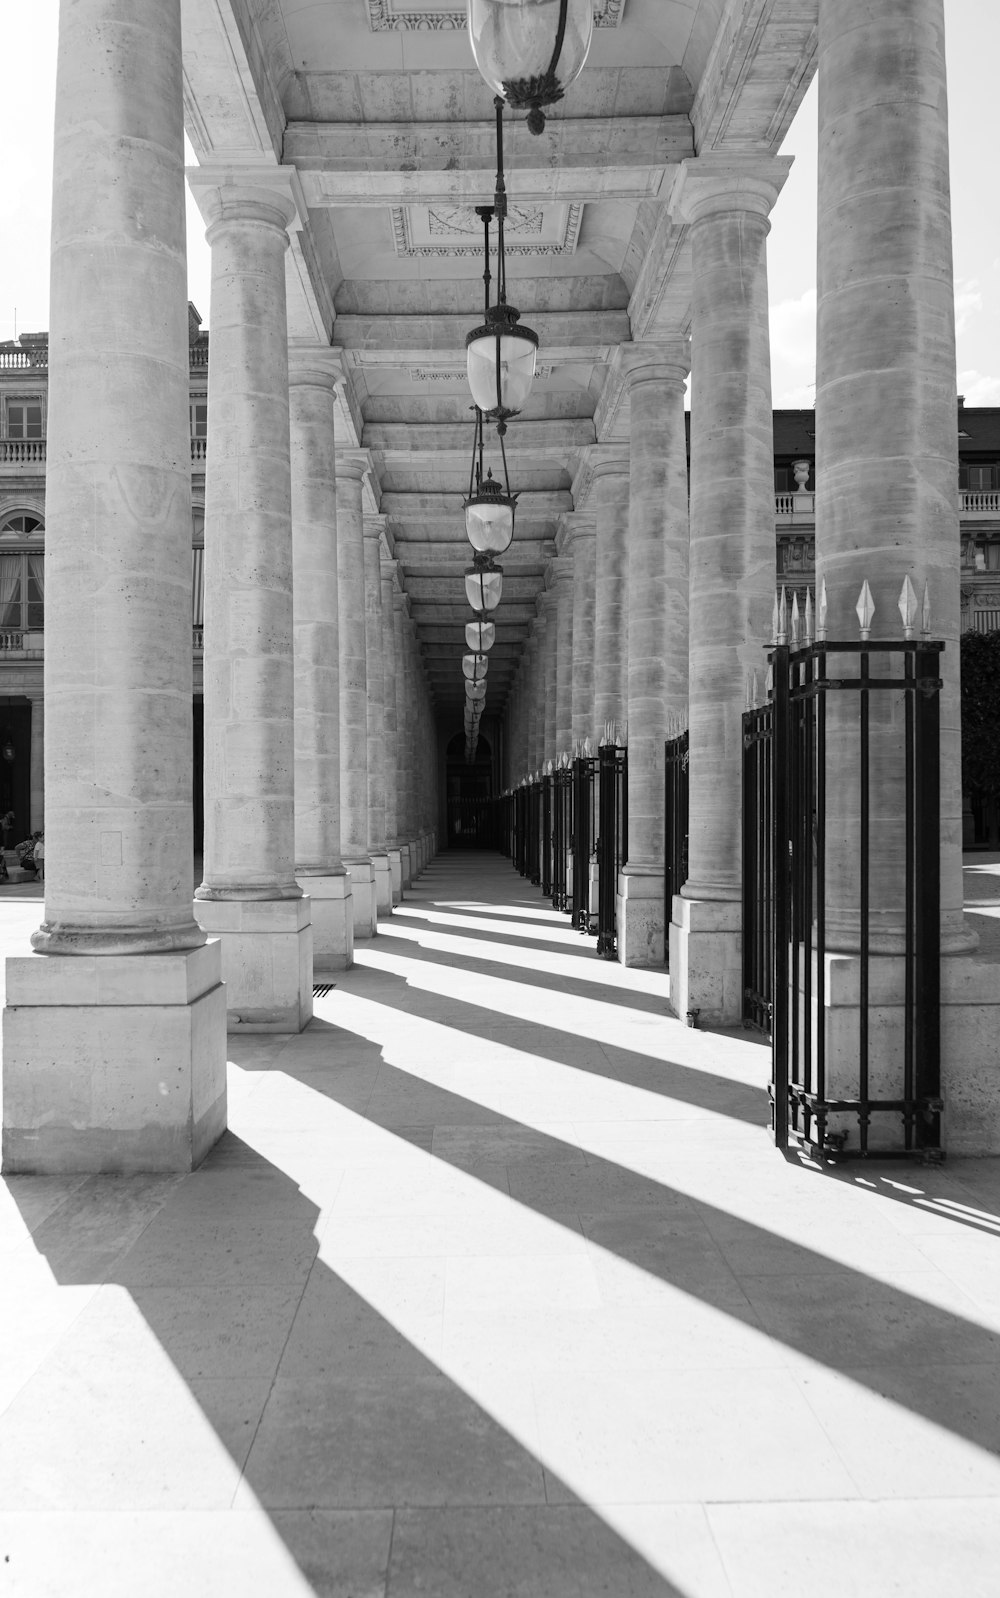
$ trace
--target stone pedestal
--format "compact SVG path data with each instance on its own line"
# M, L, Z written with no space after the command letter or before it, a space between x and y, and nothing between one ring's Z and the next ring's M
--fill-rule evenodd
M309 899L305 896L285 900L205 900L194 903L197 920L207 934L220 937L222 948L222 975L226 987L229 1032L300 1032L313 1015L312 996L313 947Z
M775 582L774 478L766 255L769 213L788 173L790 159L717 152L683 164L670 196L673 213L691 227L693 285L691 351L692 373L689 614L690 799L689 876L681 897L702 907L682 914L671 940L671 990L683 996L674 1008L700 1011L701 1024L736 1025L742 1016L742 983L731 981L734 937L739 947L742 891L742 719L748 676L762 670L770 631ZM706 946L713 937L720 941L714 956Z
M375 876L371 858L365 856L356 860L345 857L343 862L350 878L351 886L354 940L371 939L377 933L377 905Z
M404 892L412 885L413 876L411 844L403 842L400 846L401 875Z
M215 940L191 950L149 955L16 957L7 960L7 1000L3 1031L3 1167L7 1174L103 1172L119 1174L191 1170L199 1164L226 1127L226 994L221 982L220 944Z
M353 964L354 942L354 909L351 877L343 865L337 874L301 876L299 882L304 894L308 895L311 906L313 937L313 968L316 975L347 969Z
M391 880L392 904L395 905L401 902L403 891L402 851L400 847L392 847L387 850L389 863Z
M371 860L375 889L377 915L390 915L393 906L391 866L388 854L384 852L372 853Z

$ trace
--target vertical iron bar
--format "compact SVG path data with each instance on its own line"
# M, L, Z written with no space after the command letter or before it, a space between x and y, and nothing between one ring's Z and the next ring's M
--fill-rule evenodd
M772 784L773 828L774 922L773 1024L772 1037L772 1107L774 1140L778 1148L784 1150L788 1144L788 951L789 929L788 745L789 739L788 716L788 645L777 645L771 655L773 671L772 701L773 705Z
M825 1019L826 978L825 955L825 890L826 806L826 737L827 689L821 685L817 690L817 753L816 757L817 807L816 922L816 986L815 997L816 1019L815 1089L819 1101L824 1103L826 1096L826 1042ZM826 681L826 651L820 647L815 658L815 681L822 684Z
M916 935L918 1012L916 1018L916 1096L925 1106L920 1125L920 1146L925 1149L940 1148L940 1114L927 1104L940 1099L940 761L939 738L940 698L939 653L925 648L918 651L916 662L917 678L915 740L919 774L915 834L916 854L921 866L917 879Z
M905 773L905 918L904 953L904 1072L903 1095L906 1106L904 1113L904 1148L911 1151L914 1141L914 984L915 938L914 915L915 876L918 858L914 852L915 806L914 725L915 712L914 649L908 648L903 655L904 751Z
M859 1142L862 1155L867 1154L870 1113L869 1104L869 1035L868 1016L869 994L869 953L870 931L869 921L870 777L870 710L868 682L870 675L870 646L862 641L860 648L860 705L859 724L860 746L860 875L859 898L860 920L859 1025Z

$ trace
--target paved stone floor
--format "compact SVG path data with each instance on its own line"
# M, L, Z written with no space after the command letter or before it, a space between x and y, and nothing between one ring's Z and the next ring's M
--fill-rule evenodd
M767 1051L744 1035L694 1033L664 1016L663 978L608 966L496 856L438 859L296 1038L232 1040L229 1132L201 1170L186 1178L9 1179L0 1193L0 1595L33 1598L427 1598L997 1598L1000 1576L1000 1161L815 1170L778 1157L764 1132ZM39 911L35 889L0 902L0 937L20 948Z

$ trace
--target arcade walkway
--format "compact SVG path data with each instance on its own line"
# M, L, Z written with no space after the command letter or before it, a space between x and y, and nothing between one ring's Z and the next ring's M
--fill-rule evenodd
M764 1134L766 1049L742 1035L697 1034L664 1017L660 978L605 963L495 855L439 857L297 1038L233 1040L229 1134L196 1175L164 1178L12 1179L0 1192L0 1593L9 1598L580 1598L993 1598L1000 1562L1000 1164L817 1170L781 1161ZM39 917L29 896L0 904L4 937L22 938Z

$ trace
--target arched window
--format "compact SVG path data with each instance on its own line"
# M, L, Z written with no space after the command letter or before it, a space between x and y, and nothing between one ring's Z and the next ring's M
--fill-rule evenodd
M44 629L44 556L40 551L36 553L11 551L0 553L0 629L40 631ZM25 539L38 537L44 530L42 519L30 513L18 512L6 516L0 523L0 538Z

